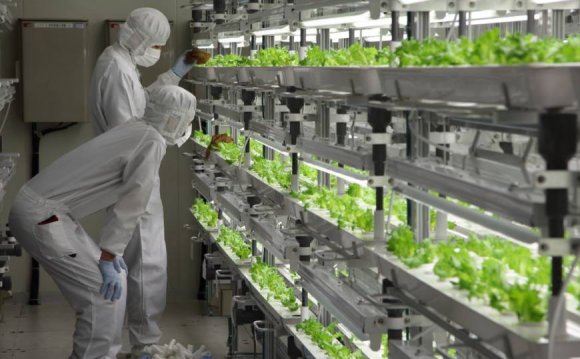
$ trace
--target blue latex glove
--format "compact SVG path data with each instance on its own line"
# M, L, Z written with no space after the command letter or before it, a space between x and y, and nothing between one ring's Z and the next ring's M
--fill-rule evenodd
M107 300L115 301L121 298L122 290L122 283L120 274L122 270L128 271L125 263L122 257L116 256L113 261L108 261L100 260L98 266L103 278L103 283L100 290L100 294Z
M186 55L192 50L188 50L186 51L180 55L175 64L173 65L172 70L178 77L182 78L191 70L194 65L194 63L187 63L186 59Z

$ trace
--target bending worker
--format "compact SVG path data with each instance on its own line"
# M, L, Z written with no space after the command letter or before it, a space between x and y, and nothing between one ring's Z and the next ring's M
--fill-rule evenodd
M177 85L192 67L192 63L198 60L195 52L188 56L187 52L181 55L172 69L160 75L157 81L146 89L142 86L137 66L148 67L153 66L160 58L162 49L170 35L170 25L167 19L160 11L150 8L140 8L131 12L125 23L120 28L118 42L106 49L99 58L92 77L89 102L92 121L96 135L102 134L135 117L141 117L145 109L147 93L157 86L168 84ZM166 305L167 269L166 247L164 237L164 226L163 207L161 202L159 180L154 184L147 212L143 220L139 222L125 252L124 258L129 269L127 303L127 313L131 346L134 353L139 354L145 346L158 343L161 337L161 332L158 323ZM180 146L191 136L191 125L186 134L176 143ZM191 63L186 63L186 58L191 56Z
M151 199L158 182L160 164L166 152L166 146L176 144L185 134L195 115L196 99L192 94L176 86L160 86L151 91L145 113L141 119L133 119L75 149L54 162L23 186L17 196L10 214L10 227L25 249L45 268L76 313L73 351L70 358L77 359L115 358L120 348L124 308L124 272L126 268L123 257L137 227L147 220ZM108 207L109 210L97 245L84 230L78 221L82 218Z

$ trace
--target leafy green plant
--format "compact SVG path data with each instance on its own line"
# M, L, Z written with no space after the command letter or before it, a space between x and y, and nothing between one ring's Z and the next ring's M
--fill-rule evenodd
M392 54L388 49L382 50L378 50L372 47L365 48L361 44L357 42L349 48L325 51L317 47L310 48L306 58L300 62L300 65L305 66L362 66L385 65L389 65L392 60Z
M214 228L217 226L218 220L218 214L211 206L211 205L205 202L201 198L197 198L192 208L192 211L198 220L201 224L207 227Z
M382 353L382 358L388 358L389 354L389 350L388 343L389 343L387 334L384 334L381 339Z
M252 66L276 67L283 66L291 66L298 65L299 59L297 53L291 53L285 48L273 47L271 48L263 49L257 52L254 58L250 60Z
M208 61L204 66L207 67L233 67L250 66L251 62L249 58L245 57L238 56L238 55L231 54L229 55L219 55L215 56Z
M308 319L296 325L297 329L309 336L318 347L325 351L328 356L333 359L361 359L365 356L359 351L353 352L339 341L344 337L336 328L336 322L326 327L315 319Z
M515 33L502 37L499 29L494 29L483 34L474 41L463 38L456 41L448 41L431 38L420 41L416 40L405 40L393 53L388 49L378 50L372 47L367 48L357 43L345 49L323 51L318 47L310 48L306 58L299 62L296 55L283 48L276 47L258 51L254 58L248 58L235 55L215 56L205 66L222 67L261 66L293 66L297 65L318 67L327 66L365 66L388 65L402 67L421 67L503 65L515 65L535 63L569 63L580 62L580 36L570 36L566 42L552 38L539 38L534 35Z
M242 260L250 258L252 253L251 246L244 239L240 232L231 229L223 226L220 229L219 235L217 239L218 242L228 247Z
M449 238L447 242L433 244L428 241L416 242L410 228L404 226L394 230L387 243L387 249L396 256L406 265L412 269L434 261L433 273L443 280L448 280L459 289L467 292L469 298L478 298L484 300L492 307L501 312L512 310L522 322L539 322L544 320L546 316L547 303L541 289L549 283L549 262L544 258L534 258L528 249L499 238L491 236L479 237L473 235L467 240L456 237ZM525 282L518 280L510 284L504 275L511 269L525 278ZM568 291L577 297L580 286L571 285ZM482 261L478 265L475 257L479 257Z
M261 289L266 289L268 292L268 301L271 295L285 307L291 311L295 311L299 309L300 305L296 299L293 288L287 286L283 277L279 274L278 270L275 266L271 266L259 260L250 267L251 279L256 282Z
M206 146L208 146L211 142L211 136L203 133L204 132L199 131L195 131L194 133L194 137L197 141Z

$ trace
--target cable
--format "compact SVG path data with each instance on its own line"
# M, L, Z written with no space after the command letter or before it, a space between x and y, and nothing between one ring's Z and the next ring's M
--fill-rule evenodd
M548 358L551 359L553 358L553 351L556 332L556 328L558 327L561 315L562 307L566 301L564 300L567 287L572 278L575 269L577 265L580 258L580 253L577 253L575 258L567 275L561 289L560 293L558 297L553 319L551 325L549 334L548 353Z

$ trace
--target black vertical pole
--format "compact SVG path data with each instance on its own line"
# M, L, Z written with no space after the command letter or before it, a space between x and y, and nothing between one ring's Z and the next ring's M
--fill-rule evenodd
M30 282L29 305L39 305L40 303L39 293L40 279L40 267L38 262L32 257L31 264L31 275ZM37 131L37 125L33 123L32 128L32 161L31 172L32 178L39 173L40 161L39 155L40 147L40 137Z
M546 162L546 167L548 171L567 170L569 161L576 151L577 141L577 130L576 115L552 112L548 112L540 115L540 129L538 141L538 151L542 155ZM563 238L565 230L564 223L564 219L568 212L568 189L549 189L545 190L546 198L545 212L548 219L548 238ZM551 292L553 296L558 296L561 292L563 281L562 257L552 257L552 281Z

